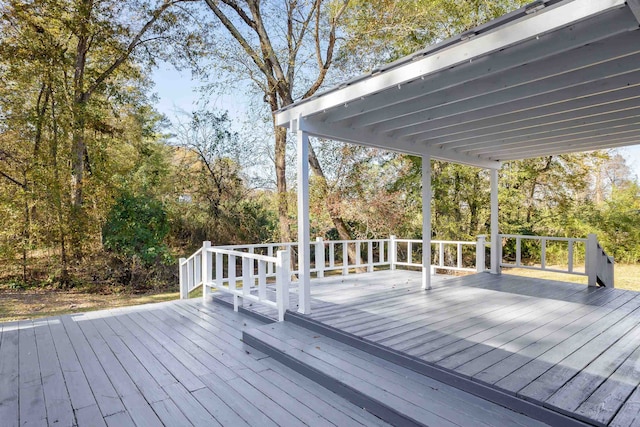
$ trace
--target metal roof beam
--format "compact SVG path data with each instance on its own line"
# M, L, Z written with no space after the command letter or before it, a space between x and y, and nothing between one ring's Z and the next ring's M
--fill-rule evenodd
M618 62L622 57L634 55L634 62L640 62L640 31L628 31L613 40L604 40L547 58L543 60L532 62L514 69L488 75L479 68L475 80L470 84L464 84L442 90L433 91L397 105L364 114L346 123L355 128L379 124L383 128L389 128L384 122L395 125L399 118L412 117L430 108L454 103L493 93L500 93L512 88L521 87L528 84L536 84L536 90L545 90L545 83L553 87L551 80L557 81L562 85L568 84L560 76L576 74L576 78L583 74L589 79L589 74L586 70L592 68L614 68L612 61ZM416 92L412 88L400 88L391 91L390 96L397 92L406 91L411 94ZM603 72L594 71L596 76L600 76ZM436 88L439 83L430 81Z
M624 119L608 124L595 124L583 127L584 128L568 129L549 133L546 135L538 135L524 136L520 138L514 138L510 141L497 140L492 144L488 143L465 147L458 150L471 155L479 156L488 155L494 150L499 150L511 148L527 147L549 143L555 143L560 144L571 141L596 137L605 137L613 134L617 135L624 132L635 131L640 129L640 121L637 116L632 118Z
M621 138L614 138L604 143L597 141L581 144L576 144L560 147L556 146L548 147L540 147L529 150L524 148L516 152L512 152L508 154L498 152L492 153L491 158L499 159L504 162L514 160L554 155L566 154L580 152L585 152L597 150L602 150L623 147L640 143L640 135L632 135L632 136Z
M625 5L625 0L576 0L571 2L563 3L546 8L542 13L533 14L521 19L509 23L467 41L458 43L432 55L428 55L421 59L408 63L356 82L349 86L294 105L275 113L276 125L285 125L300 115L304 116L347 103L363 96L405 83L417 77L439 71L467 61L472 58L488 54L522 42L548 32L556 30L571 24Z
M589 106L594 101L589 97L604 96L610 92L620 91L618 95L621 99L625 97L625 91L637 88L640 84L634 82L640 82L640 71L613 77L605 80L584 83L548 93L537 94L524 98L498 104L490 103L486 99L484 104L477 105L459 106L457 111L448 106L424 115L422 122L405 129L401 132L397 131L389 134L395 138L410 140L415 140L414 134L429 130L457 124L461 122L477 121L516 112L531 111L548 107L552 108L556 105L574 103L578 105Z
M508 142L509 140L548 135L558 135L562 132L568 132L594 126L602 127L605 126L614 126L621 121L627 123L640 122L640 105L636 99L632 108L623 109L594 116L579 117L571 120L552 121L544 122L541 119L539 124L499 132L480 134L476 137L471 137L449 140L432 140L426 141L430 144L438 146L442 146L448 149L475 149L494 144L496 141L503 142Z
M456 125L444 127L421 133L414 138L419 141L426 141L435 144L480 137L487 135L496 135L513 130L527 128L597 116L633 108L640 105L640 86L636 86L628 91L616 91L597 96L587 98L590 102L585 106L585 97L576 101L583 101L576 106L576 102L567 102L491 117L481 121L464 122Z
M577 147L584 146L589 147L592 142L595 146L606 147L606 143L614 143L622 138L630 138L637 137L640 141L640 124L635 126L630 126L619 131L607 130L602 130L598 132L593 132L588 135L534 143L529 144L523 143L516 146L510 145L504 148L498 145L483 155L482 158L502 159L502 155L525 153L529 151L539 151L544 154L547 150L563 149L566 147Z
M508 103L517 100L529 100L538 96L588 84L596 84L600 81L627 73L640 71L640 54L635 54L618 59L614 62L606 62L583 68L564 74L555 75L551 77L514 86L504 90L481 94L472 98L464 98L464 93L472 89L466 87L451 89L451 96L454 101L446 104L424 109L417 109L416 112L394 120L390 120L374 126L377 132L395 132L393 136L400 136L406 134L400 129L424 122L425 117L430 120L484 108L495 105ZM476 83L482 87L481 82Z
M490 57L483 57L471 62L468 61L455 67L438 72L421 79L416 75L416 80L401 86L404 91L389 90L379 93L369 95L362 99L353 100L348 106L331 110L325 113L320 112L318 119L327 122L334 122L351 119L364 113L387 108L396 104L403 103L422 96L475 80L480 75L491 75L508 70L589 44L614 36L612 28L620 32L625 32L637 26L634 20L623 7L609 12L595 23L583 21L551 33L543 34L514 47L492 53Z

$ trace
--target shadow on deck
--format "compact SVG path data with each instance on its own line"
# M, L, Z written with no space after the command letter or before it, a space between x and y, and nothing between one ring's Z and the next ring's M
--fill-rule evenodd
M502 275L478 274L456 278L436 276L432 290L420 290L420 273L406 271L382 271L344 277L330 277L312 280L312 313L306 316L288 312L288 321L425 375L549 423L584 422L597 425L636 425L640 420L640 293L608 288L589 288L583 285ZM259 307L247 307L249 311L268 316L273 314Z

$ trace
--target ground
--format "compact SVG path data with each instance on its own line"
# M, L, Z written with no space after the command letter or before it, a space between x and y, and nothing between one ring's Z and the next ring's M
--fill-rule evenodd
M70 313L83 312L115 307L135 305L172 300L179 298L179 292L170 292L140 295L122 294L108 294L104 295L84 292L48 290L24 290L0 289L0 322L60 315Z
M178 292L167 292L133 295L128 293L103 295L92 293L75 291L31 290L0 289L0 322L35 318L96 310L115 307L138 305L149 303L166 301L180 298ZM616 288L640 291L640 265L627 265L617 264L615 268ZM586 277L576 276L524 269L506 269L504 274L515 274L524 276L586 284Z

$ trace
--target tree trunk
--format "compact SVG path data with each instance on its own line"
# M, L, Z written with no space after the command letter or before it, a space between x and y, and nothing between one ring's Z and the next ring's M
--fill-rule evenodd
M288 211L288 200L286 176L286 149L287 129L274 126L275 130L275 160L276 174L277 190L280 239L283 243L292 241Z
M333 202L334 197L329 194L328 184L322 168L318 160L313 146L309 142L309 164L315 175L319 177L322 197L325 202L328 212L341 240L352 240L353 238L351 232L341 216L337 204ZM347 244L349 263L354 264L360 263L360 260L356 260L356 250ZM358 269L358 271L363 270L365 269Z
M89 48L89 31L88 24L90 20L93 4L93 0L83 0L80 6L80 23L78 27L77 42L75 56L74 82L73 117L73 129L71 154L71 250L75 259L80 259L82 255L82 239L84 235L83 200L83 184L85 164L85 153L86 149L85 132L86 119L85 118L88 95L85 91L84 80L87 53Z

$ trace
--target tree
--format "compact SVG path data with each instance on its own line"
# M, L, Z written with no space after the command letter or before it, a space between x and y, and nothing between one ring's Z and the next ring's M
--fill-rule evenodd
M341 18L347 7L348 0L332 1L315 0L310 2L301 2L297 0L286 0L282 4L268 3L263 4L258 0L248 0L242 3L234 0L206 0L207 5L232 39L232 44L219 45L215 53L222 61L221 67L234 76L240 76L252 82L254 86L263 96L264 102L272 113L294 102L296 98L304 99L313 95L323 85L332 64L337 37L337 31ZM288 213L286 171L286 129L274 127L275 163L278 200L278 214L280 222L280 238L284 241L291 241ZM329 209L332 220L342 239L350 239L349 230L339 214ZM324 172L312 146L310 146L309 162L314 173L320 180L325 181Z

